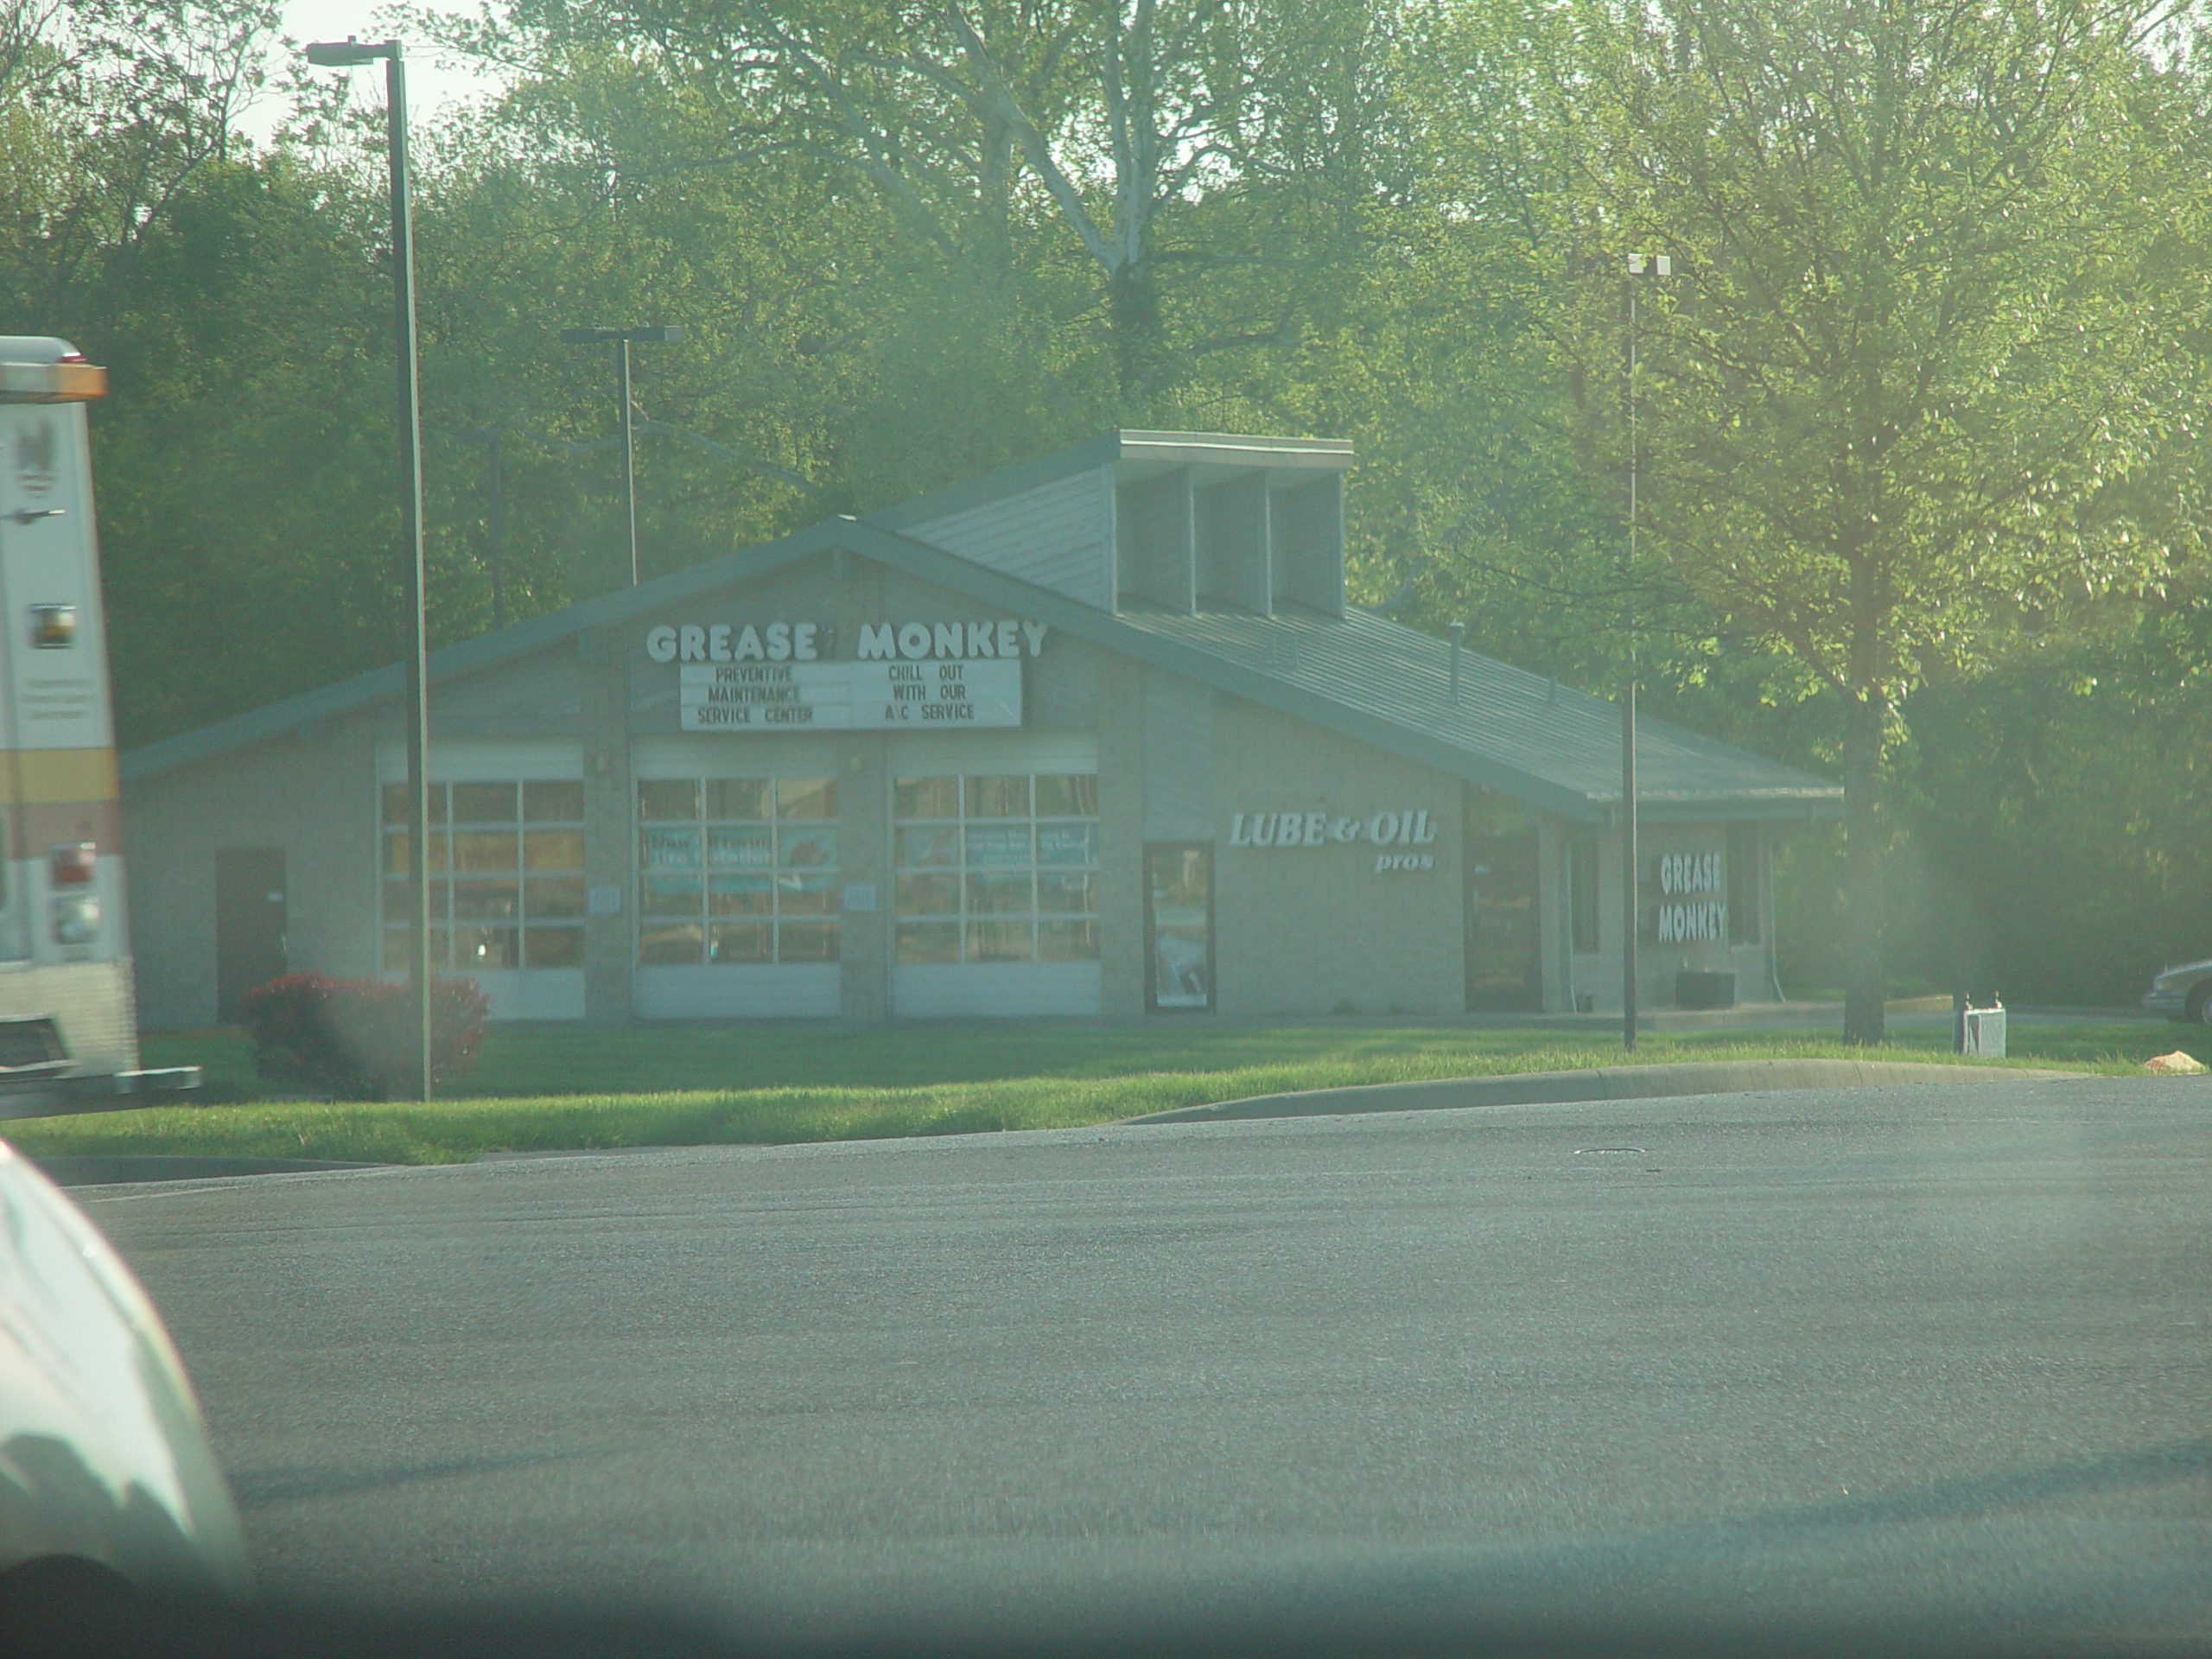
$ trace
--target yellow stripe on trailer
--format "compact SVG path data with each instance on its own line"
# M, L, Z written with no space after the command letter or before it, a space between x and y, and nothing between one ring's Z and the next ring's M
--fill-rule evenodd
M67 804L116 800L119 794L114 750L86 748L0 751L0 805Z
M107 389L107 369L81 361L60 360L50 363L0 362L0 403L50 403L89 401L104 396Z

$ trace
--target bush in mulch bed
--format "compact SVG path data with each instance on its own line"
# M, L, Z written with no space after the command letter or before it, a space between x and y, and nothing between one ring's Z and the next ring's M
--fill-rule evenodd
M257 1077L268 1085L338 1098L385 1100L412 1077L414 1059L408 986L376 978L336 980L314 973L291 973L252 989L245 999L245 1021L253 1045ZM433 1081L457 1076L474 1062L480 1046L489 1000L472 980L435 977L430 984Z

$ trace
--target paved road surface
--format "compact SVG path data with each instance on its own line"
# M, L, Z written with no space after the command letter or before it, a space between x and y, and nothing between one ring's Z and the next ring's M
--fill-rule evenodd
M2212 1634L2212 1085L2177 1079L1884 1089L512 1161L80 1192L162 1305L200 1389L270 1589L327 1599L653 1601L788 1637L888 1624L1281 1618L1316 1628L1463 1618L1895 1619L1997 1636Z

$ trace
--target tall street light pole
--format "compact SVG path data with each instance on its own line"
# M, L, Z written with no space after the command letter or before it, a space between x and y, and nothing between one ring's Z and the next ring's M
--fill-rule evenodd
M1629 442L1628 531L1624 598L1630 608L1625 683L1621 701L1622 823L1623 1042L1624 1050L1633 1051L1637 1044L1638 1009L1638 931L1640 918L1639 820L1637 766L1637 685L1633 586L1638 523L1639 456L1637 427L1637 289L1640 282L1672 276L1671 257L1630 254L1625 263L1628 337L1626 400Z
M501 449L502 430L496 427L460 430L452 435L458 442L483 445L487 455L486 548L492 612L492 628L495 632L505 626L503 574L505 530L505 510Z
M562 330L562 342L571 345L613 343L617 346L621 422L620 425L629 577L631 586L639 585L637 524L634 482L633 416L630 348L632 343L674 343L681 339L681 328L676 326L651 326L620 329L587 327Z
M405 660L406 748L408 806L408 909L410 1055L407 1096L427 1102L432 1096L429 889L426 871L429 820L425 766L427 746L427 652L417 340L411 255L405 76L401 41L363 42L351 36L344 42L316 42L304 48L309 63L326 67L357 67L381 59L385 66L397 369L397 399L404 596L410 618L410 645Z

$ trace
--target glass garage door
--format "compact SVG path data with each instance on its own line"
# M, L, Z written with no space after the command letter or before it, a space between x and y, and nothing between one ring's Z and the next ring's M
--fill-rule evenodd
M892 804L894 876L893 1011L901 1016L1096 1014L1099 1007L1098 828L1096 774L1091 772L974 772L894 776Z
M428 785L429 826L426 862L431 926L429 947L433 974L468 976L490 997L493 1019L567 1019L582 1017L584 910L582 785L575 779L518 779L511 776L433 782ZM383 966L387 975L407 972L407 788L388 781L382 786Z
M840 914L836 783L830 777L722 778L644 779L638 781L637 1007L648 1018L833 1016L840 1011Z

